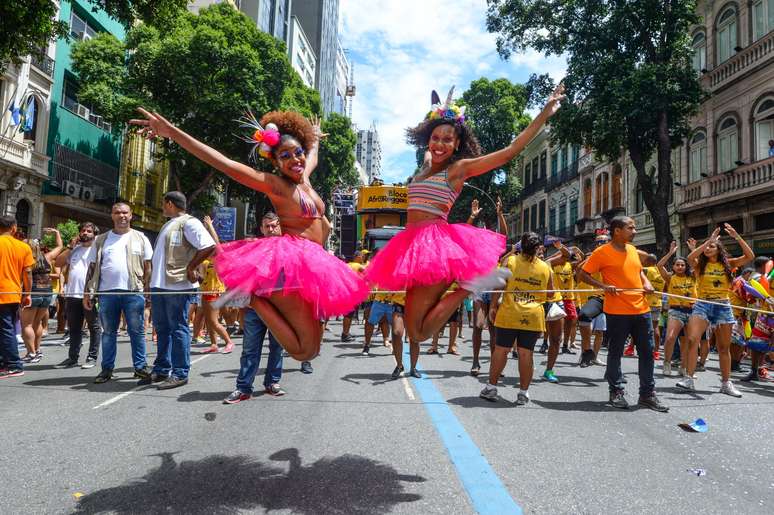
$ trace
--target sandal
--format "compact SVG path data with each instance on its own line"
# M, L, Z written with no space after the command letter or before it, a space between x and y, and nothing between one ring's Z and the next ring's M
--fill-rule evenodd
M216 345L215 347L211 346L199 352L201 354L218 353L219 351L218 347Z
M432 348L427 351L427 354L431 355L436 354L438 354L438 350Z
M471 367L470 375L474 377L476 377L478 376L480 372L480 368L481 368L479 364L474 364L472 368Z
M402 366L396 366L391 375L392 380L397 380L400 376L403 371L404 371L404 367Z
M456 355L454 356L458 356L461 354L455 349L453 350L451 350L447 351L447 354Z

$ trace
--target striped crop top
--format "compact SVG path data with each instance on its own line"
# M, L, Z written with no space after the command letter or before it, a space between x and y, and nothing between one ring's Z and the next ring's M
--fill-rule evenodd
M426 212L437 216L446 219L450 210L456 199L459 193L453 190L452 186L448 183L448 169L422 179L416 179L408 185L408 211L415 210Z

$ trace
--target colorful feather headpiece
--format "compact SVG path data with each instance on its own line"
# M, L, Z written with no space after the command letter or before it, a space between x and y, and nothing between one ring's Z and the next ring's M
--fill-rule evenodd
M258 121L252 112L248 111L243 117L238 120L241 128L251 129L252 133L248 136L240 136L241 139L253 145L249 157L253 162L256 158L256 154L269 159L273 150L281 142L281 135L277 127L274 123L270 123L263 127Z
M426 119L431 120L442 119L455 122L462 125L465 121L465 106L460 106L453 102L452 98L454 86L449 90L445 103L441 103L440 98L437 92L433 89L431 96L431 111L426 115Z

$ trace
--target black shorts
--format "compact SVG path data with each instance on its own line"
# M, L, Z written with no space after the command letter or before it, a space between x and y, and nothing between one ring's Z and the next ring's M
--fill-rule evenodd
M460 322L460 309L458 308L449 318L447 323L455 323Z
M393 313L404 314L405 310L405 309L404 305L394 303L392 304L393 308Z
M512 348L514 343L516 343L518 347L533 351L537 341L542 332L525 330L496 327L496 336L495 343L497 347Z

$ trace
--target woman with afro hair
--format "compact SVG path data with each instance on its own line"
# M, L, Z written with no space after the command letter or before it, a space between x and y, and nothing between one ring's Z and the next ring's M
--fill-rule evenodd
M370 290L364 280L322 246L330 231L323 201L311 186L310 177L317 165L319 140L322 135L317 120L311 121L296 112L271 112L263 116L259 123L252 115L241 121L254 132L246 140L254 144L253 153L258 152L272 163L278 173L261 172L227 157L177 128L158 113L138 109L146 119L132 120L130 124L142 126L140 133L148 138L159 137L170 139L204 162L242 184L268 196L280 220L282 235L221 245L215 260L217 273L230 292L252 295L251 305L278 341L295 360L306 361L318 355L322 334L321 319L349 313L368 296Z
M471 129L465 122L464 108L452 102L453 87L443 104L434 90L431 98L432 108L420 125L407 130L407 141L424 152L423 164L408 185L408 221L406 230L395 236L371 263L365 272L367 281L388 290L406 290L405 323L410 342L411 376L420 377L416 369L420 342L427 339L440 329L468 295L504 286L509 273L503 269L497 269L498 260L505 250L505 236L485 229L479 229L467 224L448 224L447 216L466 180L502 167L520 153L541 127L555 112L564 93L561 83L551 96L543 110L532 122L507 148L481 156L481 148ZM400 356L396 356L397 365L392 375L397 378L403 369ZM461 288L444 297L450 285L457 282Z

